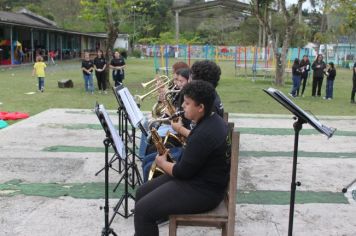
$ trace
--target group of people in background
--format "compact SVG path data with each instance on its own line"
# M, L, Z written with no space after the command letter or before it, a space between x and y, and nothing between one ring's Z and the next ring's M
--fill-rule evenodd
M81 68L83 72L83 75L85 87L85 91L92 94L94 93L93 72L94 72L97 79L99 93L107 94L107 83L106 79L107 63L104 54L102 50L97 50L97 56L91 61L89 52L84 52L84 58L82 62ZM112 71L112 76L115 86L121 85L125 77L124 68L125 70L126 65L125 61L118 51L115 51L113 57L110 62L109 67Z
M289 94L290 96L295 97L299 96L300 85L302 86L301 91L301 96L304 97L304 94L306 83L310 69L314 70L313 71L312 79L312 97L321 97L321 91L324 78L325 75L327 79L325 96L322 98L329 100L333 99L333 92L334 82L336 75L336 70L333 62L329 62L327 65L323 60L323 55L319 54L316 59L311 66L308 56L305 54L300 62L297 57L294 61L292 68L292 77L293 85L290 93Z

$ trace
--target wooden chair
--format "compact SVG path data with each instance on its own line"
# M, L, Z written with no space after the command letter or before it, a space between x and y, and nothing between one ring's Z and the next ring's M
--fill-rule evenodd
M235 220L235 215L237 183L238 164L239 148L239 139L240 135L238 131L233 131L233 123L229 123L229 128L231 132L231 158L230 179L225 199L214 209L210 211L203 213L197 214L193 214L171 215L169 218L169 236L176 236L176 233L178 225L185 226L197 226L214 227L221 228L223 236L234 236Z

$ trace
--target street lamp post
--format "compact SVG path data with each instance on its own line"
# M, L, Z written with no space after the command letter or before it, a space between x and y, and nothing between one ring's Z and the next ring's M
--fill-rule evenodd
M130 7L133 9L133 16L134 20L133 27L134 28L133 31L133 35L132 40L133 48L134 50L135 38L135 26L136 28L135 19L135 12L137 7L135 6L137 5L134 5Z

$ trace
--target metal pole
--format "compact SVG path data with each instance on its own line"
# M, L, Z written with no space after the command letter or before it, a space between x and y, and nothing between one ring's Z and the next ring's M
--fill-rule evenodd
M10 47L11 53L10 51L11 59L11 65L15 64L14 63L14 53L13 38L13 26L10 26Z
M138 6L134 5L131 7L133 10L133 16L134 20L133 25L133 29L132 44L133 48L131 49L133 50L135 46L135 30L136 26L135 19L135 12L137 7Z

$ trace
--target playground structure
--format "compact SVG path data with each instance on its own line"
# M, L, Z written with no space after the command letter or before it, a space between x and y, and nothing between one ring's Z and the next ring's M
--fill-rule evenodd
M217 62L222 61L233 61L235 69L235 76L249 78L256 80L257 78L272 79L275 73L276 63L273 48L271 47L243 46L226 46L204 45L138 45L137 49L141 50L143 56L154 58L154 68L156 73L163 73L168 74L171 69L169 61L173 58L182 60L191 65L192 60L213 60ZM341 44L337 45L327 45L320 48L319 53L323 53L325 62L332 61L338 66L348 67L356 57L356 45ZM308 47L303 48L288 48L286 69L287 77L291 77L291 68L295 58L302 59L303 55L308 55L310 61L313 62L318 54L314 48ZM279 52L282 50L279 47Z

